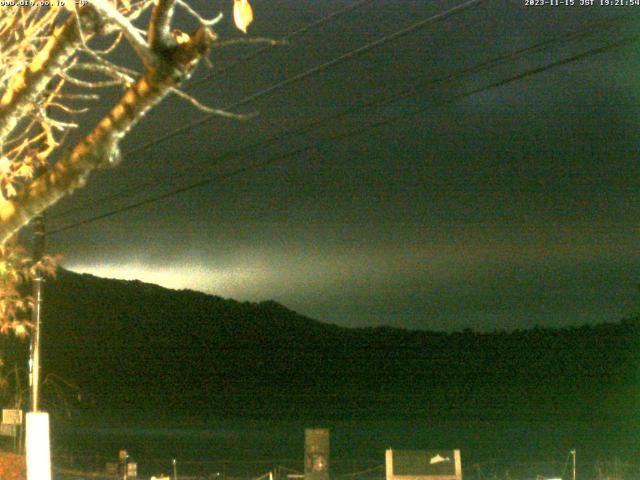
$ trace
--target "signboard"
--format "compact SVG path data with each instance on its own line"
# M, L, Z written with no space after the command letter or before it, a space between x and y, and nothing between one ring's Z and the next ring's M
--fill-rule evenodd
M133 462L131 462L127 464L127 476L128 478L137 477L137 463Z
M304 475L305 480L329 480L329 429L305 429L305 460L304 464L305 468Z
M461 480L462 476L460 450L396 450L388 449L386 452L386 480Z
M16 409L2 409L2 424L13 425L22 425L23 421L23 414L22 410Z

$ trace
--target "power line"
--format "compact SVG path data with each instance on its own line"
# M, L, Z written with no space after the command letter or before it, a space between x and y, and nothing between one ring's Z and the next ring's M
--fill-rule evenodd
M526 54L547 48L556 43L592 35L597 32L597 28L609 27L620 21L628 21L629 17L621 16L605 22L595 22L576 32L571 32L501 55L480 63L437 78L414 84L393 94L356 105L332 114L317 118L298 127L285 130L268 138L226 152L207 162L205 169L210 170L213 164L217 164L226 159L235 157L244 152L250 151L262 146L274 143L292 136L307 132L316 127L358 112L375 107L380 107L393 102L428 86L460 79L472 74L504 64L508 61L516 59ZM119 197L126 197L129 192L137 192L141 188L156 184L155 180L145 182L93 200L89 205L97 205ZM70 208L50 217L51 219L60 218L76 211L86 209L85 205ZM189 174L183 173L179 177L187 176ZM176 179L175 175L170 178Z
M595 48L573 56L550 64L546 66L534 68L526 71L521 74L509 78L492 84L491 88L496 88L532 75L538 74L550 69L580 60L595 55L636 42L640 37L640 36L632 36L630 37L626 37L616 42L601 47ZM466 93L461 98L475 94L485 90L485 87L481 87Z
M372 2L372 0L361 0L331 13L288 34L280 39L280 43L285 43L296 37L304 34L312 29L325 24L344 14L355 10L367 4ZM257 57L262 54L271 50L278 46L278 44L269 44L258 49L250 53L231 63L227 63L223 67L212 72L200 79L192 82L187 86L187 90L206 82L219 75L227 72L239 64L244 63Z
M356 129L327 137L306 146L284 154L272 157L264 161L238 168L232 171L221 174L212 179L205 179L165 193L151 197L141 201L133 203L121 208L115 209L51 231L49 235L60 233L92 222L106 218L195 189L208 184L216 180L230 178L252 170L258 169L300 154L305 153L329 141L338 141L360 135L372 129L387 125L417 114L435 106L442 106L473 95L509 84L537 74L617 48L637 42L640 36L631 36L601 47L594 48L552 63L539 67L527 70L521 73L451 97L445 101L419 108L409 112L371 123Z
M352 50L333 59L311 68L246 97L235 103L226 107L225 110L232 110L255 101L263 97L274 93L285 87L300 81L365 53L375 48L403 37L429 25L448 18L468 9L486 0L469 0L464 3L414 23L409 26ZM125 152L124 156L134 155L146 150L157 144L189 131L217 117L214 113L189 124L185 125L135 148ZM63 212L51 218L59 217L67 213Z
M426 106L409 112L366 125L360 128L327 137L306 146L284 154L272 157L262 162L246 166L218 175L212 179L205 179L165 193L92 217L52 231L48 234L51 235L137 208L167 198L195 189L213 182L213 180L230 178L252 170L258 169L300 154L308 152L329 141L341 140L360 135L373 128L378 128L425 111L431 106ZM496 88L557 67L636 42L640 37L632 36L602 47L595 48L547 65L528 70L522 73L452 97L434 106L442 106L473 95Z
M224 110L234 110L274 93L282 89L342 63L355 58L371 50L404 37L429 25L446 19L469 9L486 0L468 0L465 2L440 13L414 23L391 34L382 37L321 64L311 68L248 96L224 108ZM217 117L217 114L211 114L187 125L183 126L133 149L125 153L125 156L136 154L147 149L152 146L187 132L198 126L204 124Z

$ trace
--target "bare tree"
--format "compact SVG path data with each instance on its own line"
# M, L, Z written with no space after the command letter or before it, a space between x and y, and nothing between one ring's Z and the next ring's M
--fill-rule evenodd
M182 0L89 0L83 6L74 0L44 0L16 1L16 6L0 6L0 330L24 333L29 324L21 316L29 305L31 299L21 297L19 284L35 274L38 269L52 271L52 262L49 257L36 264L29 262L24 252L12 240L15 234L34 217L84 184L93 170L116 165L120 159L119 144L141 118L171 92L200 105L179 89L209 51L217 36L212 28L222 17L207 20ZM100 88L115 88L125 90L120 99L85 138L73 146L64 145L67 134L78 126L77 119L99 95ZM110 54L124 41L141 62L142 71L138 72L127 66L114 63ZM248 0L233 0L235 25L244 32L253 18ZM175 8L182 8L200 24L194 32L187 33L176 28L174 18ZM138 25L147 17L146 25Z

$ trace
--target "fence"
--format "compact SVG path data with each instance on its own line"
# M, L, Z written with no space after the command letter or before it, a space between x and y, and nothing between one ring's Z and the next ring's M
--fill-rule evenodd
M203 480L255 480L261 477L265 480L270 472L272 480L289 480L303 476L303 461L295 459L257 460L253 461L228 459L200 461L176 459L176 469L180 480L194 479ZM54 472L57 480L103 479L113 480L116 475L105 473L107 464L115 462L115 458L108 458L100 456L81 457L75 456L54 457ZM352 459L342 460L338 459L331 464L332 479L341 480L384 480L384 467L380 462L367 459ZM136 458L138 474L138 478L142 479L163 474L173 478L173 466L171 458Z
M176 459L178 480L267 480L269 472L274 480L290 480L303 478L303 461L298 459L257 460L253 461L226 459L200 461ZM468 480L544 480L553 479L572 480L573 473L571 462L546 461L519 463L504 463L493 461L487 461L479 463L463 463L463 479ZM115 480L117 475L104 473L106 464L117 459L95 456L82 458L76 457L54 458L54 471L56 480ZM582 462L577 465L576 480L640 480L640 465L614 460L609 461ZM385 480L385 469L378 459L331 459L331 480ZM138 458L138 479L145 479L163 474L173 479L173 467L171 458Z

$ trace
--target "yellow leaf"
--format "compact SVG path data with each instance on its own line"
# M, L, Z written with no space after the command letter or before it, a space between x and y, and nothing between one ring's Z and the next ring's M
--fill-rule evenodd
M7 157L0 157L0 175L4 175L8 172L9 172L11 165L11 160Z
M253 12L248 0L234 0L234 21L237 28L245 33L247 32L247 28L253 20Z
M28 335L28 331L26 327L21 324L17 324L14 329L15 333L16 336L22 338L26 337Z
M15 173L16 176L21 176L27 178L31 178L33 174L33 167L27 163L23 163L17 170Z
M12 184L8 183L5 185L5 189L7 197L8 198L14 197L16 194L16 190Z

